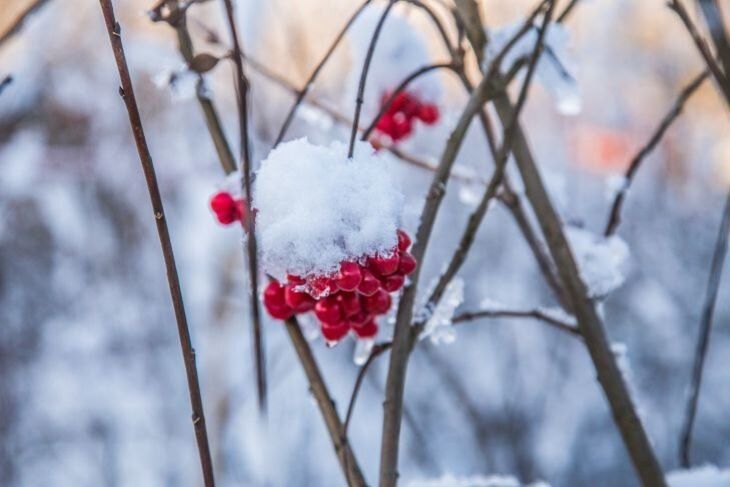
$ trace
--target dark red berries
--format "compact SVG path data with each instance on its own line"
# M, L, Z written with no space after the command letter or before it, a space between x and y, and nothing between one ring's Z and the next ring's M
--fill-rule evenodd
M239 220L244 225L246 221L246 206L243 198L235 198L228 192L222 191L214 194L210 201L210 206L215 214L217 219L221 224L228 225Z
M416 268L416 260L408 251L412 241L404 231L398 230L398 244L390 252L362 258L360 263L353 261L343 261L337 272L331 275L314 275L306 276L288 275L285 284L273 280L266 288L263 295L264 305L271 316L278 319L287 319L296 314L313 311L320 322L322 333L326 341L331 343L339 341L351 331L360 339L373 338L379 330L375 318L387 313L393 304L390 293L398 291L404 284L406 276Z
M428 125L435 124L439 118L439 112L438 107L434 104L422 102L415 94L407 91L400 91L393 99L390 105L378 121L376 125L377 134L388 136L392 142L397 142L407 137L413 132L414 118ZM390 93L385 93L381 99L381 108L390 98ZM375 138L373 144L377 147L381 143Z

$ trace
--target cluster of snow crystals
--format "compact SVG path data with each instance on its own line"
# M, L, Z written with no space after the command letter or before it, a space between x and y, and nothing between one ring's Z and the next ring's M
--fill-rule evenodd
M364 256L389 253L397 244L397 231L404 198L391 176L387 160L375 153L368 143L358 142L353 159L347 159L347 146L337 142L327 146L316 146L304 138L281 144L262 162L254 180L253 205L256 211L256 227L263 269L283 283L287 274L302 276L313 274L328 275L337 271L342 260L361 260Z
M522 484L519 480L512 476L508 475L492 475L486 476L482 475L462 476L455 476L451 474L447 474L439 478L433 479L411 481L407 483L407 487L523 487L550 487L547 483L540 481L530 484Z
M670 472L667 476L667 480L670 487L725 487L730 486L730 469L719 469L711 464L687 470L677 470Z
M455 310L464 302L464 283L463 279L456 277L447 285L442 297L438 304L430 313L420 337L421 339L429 337L433 344L446 343L451 343L456 339L452 325L452 321Z
M568 325L577 326L577 321L575 317L567 312L561 307L541 307L537 310L546 316L554 320L559 321Z
M535 73L536 78L550 94L554 99L557 110L563 115L575 115L581 112L582 104L579 88L576 80L570 72L568 50L569 33L562 24L551 24L546 33L545 48L537 65ZM493 60L521 28L523 24L522 21L506 25L490 33L490 41L488 45L483 68L486 71ZM531 55L538 37L538 27L535 25L522 36L502 59L501 67L502 71L506 71L520 58Z
M357 340L355 346L353 354L353 361L357 366L361 366L365 364L371 353L375 343L373 339L368 338Z
M604 181L605 185L605 193L607 201L613 201L620 191L624 190L628 184L628 180L624 174L614 174L606 177Z
M628 246L621 238L615 235L605 238L584 229L573 226L565 226L567 237L580 271L581 276L589 291L591 297L603 297L621 286L625 280L630 254Z
M364 114L374 116L379 108L382 95L393 90L410 74L431 62L426 38L421 31L404 16L396 5L391 10L382 27L370 64L364 98ZM371 5L362 12L350 29L349 37L352 54L352 67L347 85L348 99L354 102L365 59L373 34L384 9L383 5ZM434 72L421 77L409 84L408 90L418 96L421 101L435 102L440 94L440 85Z
M174 100L181 101L192 99L196 94L199 78L197 74L187 68L184 64L183 66L175 70L164 70L153 77L153 83L160 89L169 90Z

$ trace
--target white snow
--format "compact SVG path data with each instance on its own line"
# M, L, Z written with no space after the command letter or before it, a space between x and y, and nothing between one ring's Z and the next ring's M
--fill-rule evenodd
M419 338L424 339L428 336L433 344L446 343L452 343L455 339L455 334L452 325L452 321L455 310L464 302L464 283L463 279L456 277L447 285L440 301L430 314Z
M687 470L676 470L668 473L667 480L670 487L725 487L730 486L730 469L719 469L713 465L706 465Z
M446 474L439 478L422 480L411 481L407 483L407 487L520 487L524 485L526 487L550 487L547 483L540 481L528 485L522 484L516 477L509 475L488 475L457 476L450 474Z
M312 274L330 274L336 271L341 261L360 259L364 256L390 252L395 246L404 197L392 178L388 161L373 151L368 143L357 142L354 159L347 159L347 146L336 141L329 146L317 146L302 138L282 144L263 161L254 181L254 206L257 211L256 224L263 270L282 280L287 273L304 276Z
M565 226L567 237L580 271L581 277L588 288L590 297L604 297L622 285L625 280L630 254L628 246L621 238L615 235L608 238L595 234L587 230L573 226Z
M569 33L562 24L552 24L547 31L545 42L546 46L536 67L535 77L553 98L558 112L565 115L575 115L581 112L582 102L578 85L576 80L571 73L568 49ZM508 24L491 32L483 69L487 69L494 58L522 27L522 21ZM524 56L530 56L533 51L538 35L538 28L535 26L523 35L512 47L502 60L501 69L504 73L520 58Z

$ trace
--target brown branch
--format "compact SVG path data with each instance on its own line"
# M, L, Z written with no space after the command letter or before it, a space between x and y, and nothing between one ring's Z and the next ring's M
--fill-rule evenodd
M398 0L389 0L388 4L381 15L375 28L368 47L358 85L358 89L356 98L355 109L352 126L348 151L348 158L352 158L354 154L354 148L357 135L359 128L359 121L364 99L364 94L368 72L379 36L385 21L390 11Z
M705 19L711 39L712 39L719 58L722 64L726 82L730 82L730 41L728 38L721 11L717 0L698 0L700 7Z
M354 409L358 394L367 371L376 358L391 348L393 342L384 342L375 345L371 351L366 361L360 369L357 376L349 402L343 429L345 437L347 438L349 425Z
M693 427L697 409L705 359L708 351L709 341L713 318L723 267L724 260L727 252L728 240L728 234L730 230L730 192L728 192L710 267L710 272L702 312L691 380L685 412L683 425L680 435L680 463L685 468L689 468L691 464L690 459L690 452Z
M563 10L559 15L556 20L557 23L561 23L565 22L579 2L581 0L571 0L570 2Z
M13 78L12 75L6 75L0 82L0 94L2 94L7 87L13 82Z
M539 309L529 310L525 311L519 310L482 310L478 311L461 313L453 317L452 322L455 325L472 321L483 318L532 318L543 322L557 329L567 332L576 337L581 337L580 330L575 326L553 317L549 314Z
M20 32L25 23L31 15L37 12L49 1L47 0L35 0L31 3L19 13L4 32L0 33L0 47L8 40L15 35Z
M350 486L363 486L367 485L356 458L347 439L344 428L312 352L295 318L284 321L286 328L301 363L310 386L311 391L316 401L325 422L327 428L341 467Z
M701 85L710 74L708 70L705 70L698 75L682 90L670 109L661 121L648 141L637 153L630 162L624 176L624 181L621 188L615 197L612 205L604 232L604 236L608 237L614 234L621 221L621 212L623 204L634 177L640 166L643 161L659 143L667 130L682 112L684 105L690 97Z
M349 19L345 25L337 35L323 57L308 78L301 90L298 90L295 101L289 111L274 143L273 147L277 147L284 137L291 123L298 108L308 93L321 70L327 62L342 39L356 19L372 0L365 0Z
M185 367L192 410L192 416L205 487L214 487L214 477L200 388L195 360L195 352L192 346L175 260L161 196L156 177L153 161L148 148L134 92L121 38L121 29L115 18L111 0L99 0L120 77L121 85L119 92L125 104L148 189L164 259Z
M262 411L266 411L266 389L265 362L260 307L258 293L258 275L257 246L255 228L255 221L252 204L251 176L252 172L250 153L248 129L248 97L249 83L243 71L242 51L238 38L232 3L232 0L223 0L231 38L233 43L233 60L236 72L236 86L238 98L237 106L239 118L242 184L248 207L248 213L247 225L248 235L246 239L250 288L249 300L251 309L252 328L255 352L255 360L259 406Z
M453 69L453 63L437 63L424 66L416 70L405 78L392 92L382 105L379 111L370 124L362 131L361 140L366 141L376 127L381 118L388 110L397 96L408 87L409 84L421 76L438 69Z

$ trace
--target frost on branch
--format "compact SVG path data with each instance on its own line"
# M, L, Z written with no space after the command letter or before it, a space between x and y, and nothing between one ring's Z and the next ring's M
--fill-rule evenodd
M668 473L667 480L670 487L725 487L730 485L730 469L719 469L713 465L704 465L706 466L697 467L687 470L677 470Z
M261 253L261 265L267 273L283 281L287 275L334 274L342 261L359 259L363 256L390 252L397 244L397 232L404 197L390 175L388 161L377 155L367 143L358 142L354 158L347 159L347 146L337 142L327 146L313 145L303 138L282 144L270 153L256 174L253 205L257 211L256 227Z
M455 310L464 302L464 283L463 279L456 277L447 286L441 299L434 309L425 311L428 315L426 323L420 337L422 339L429 337L434 344L443 343L452 343L455 339L453 327L453 318Z
M567 47L570 35L563 25L555 23L551 25L546 34L545 49L537 65L535 74L537 79L553 98L557 109L563 115L575 115L581 112L582 104L579 88L576 80L571 73L569 56ZM512 47L502 60L501 68L504 73L521 58L531 56L537 39L538 29L533 23L533 27L521 37ZM489 65L494 58L522 27L522 22L508 24L491 32L484 63L484 69L488 69Z
M573 226L565 226L566 234L580 271L581 277L588 288L590 296L596 298L604 297L622 285L625 280L630 254L627 244L619 237L615 235L607 238L598 235L584 229Z

